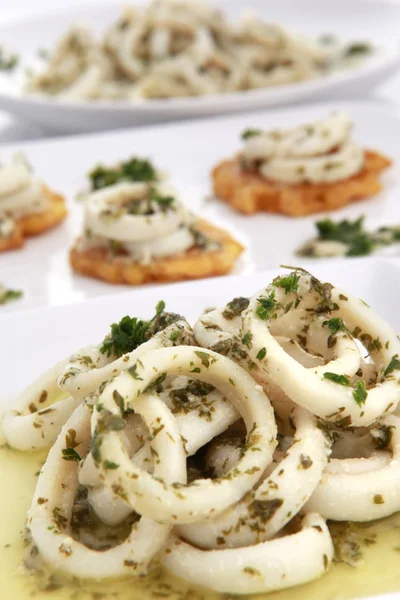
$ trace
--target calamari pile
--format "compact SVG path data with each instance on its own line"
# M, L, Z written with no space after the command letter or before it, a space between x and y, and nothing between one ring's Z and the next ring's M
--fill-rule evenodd
M374 50L367 42L344 42L330 35L314 39L304 37L290 31L278 24L267 22L255 15L247 14L238 22L232 23L214 6L195 0L155 0L145 7L128 7L117 21L98 40L88 28L78 25L67 31L57 42L44 69L29 80L26 87L28 93L41 93L58 96L68 100L165 98L207 95L282 85L323 76L342 69L355 68Z
M400 511L400 418L395 415L400 398L400 341L393 329L364 302L301 269L280 276L250 298L235 298L225 306L203 313L192 328L182 316L166 312L162 302L150 322L127 317L113 326L102 344L84 349L46 372L21 394L17 406L2 417L2 433L8 446L24 451L51 448L39 478L27 521L28 540L45 565L73 577L87 579L138 577L159 565L180 578L224 593L253 594L295 586L322 576L329 568L335 551L326 521L373 521ZM100 524L112 529L128 523L125 535L108 545L92 531L83 533L76 525L76 508L86 503Z

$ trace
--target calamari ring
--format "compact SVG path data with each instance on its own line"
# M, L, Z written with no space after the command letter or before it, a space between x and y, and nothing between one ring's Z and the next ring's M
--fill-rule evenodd
M400 393L395 368L374 387L368 391L360 406L354 396L355 390L348 380L347 386L325 378L325 374L344 375L348 378L354 375L354 367L361 364L361 353L354 348L354 341L345 330L337 332L335 350L338 356L323 366L306 369L286 353L274 338L269 329L272 320L285 310L297 310L288 307L291 302L297 303L300 309L319 310L329 308L329 313L324 320L332 316L342 318L347 329L360 328L359 338L371 340L371 345L376 344L377 348L371 348L371 353L379 369L387 369L394 355L400 354L400 343L396 335L387 323L379 317L362 301L318 281L310 275L300 275L296 292L287 292L273 284L253 296L243 318L243 329L251 336L252 346L249 352L252 359L265 373L273 383L277 384L293 401L321 417L332 422L340 422L344 426L368 426L377 420L386 412L392 412L396 407L400 399ZM267 317L264 321L256 315L260 305L259 299L263 302L272 304L271 310L267 309ZM317 315L319 320L324 318Z
M242 501L226 511L215 520L205 523L197 523L179 526L177 530L180 537L201 548L227 548L249 546L270 539L288 523L299 511L317 487L327 463L330 446L322 431L318 427L315 417L303 409L296 407L292 416L296 429L293 442L283 459L255 490L247 494Z
M57 378L59 374L65 367L67 360L58 363L42 374L20 394L17 400L16 408L5 412L0 421L0 443L6 443L11 447L23 451L35 450L46 447L54 443L63 425L73 412L81 401L70 397L56 401L62 394L57 384Z
M130 214L122 208L124 202L134 199L139 200L148 197L150 186L144 183L121 182L109 187L92 192L86 200L85 212L87 225L95 234L105 238L123 242L145 242L174 232L183 223L189 220L189 213L180 202L176 199L172 208L149 215L141 214ZM166 184L158 184L158 188L161 193L176 195L176 191ZM104 215L104 211L110 210L113 205L121 214Z
M141 356L134 369L122 373L106 386L98 401L114 415L119 415L119 409L114 399L116 394L122 396L127 406L135 410L141 394L153 386L158 387L167 376L195 374L195 378L215 386L233 404L244 420L248 434L247 444L236 468L221 479L211 480L204 479L182 486L167 485L132 464L124 448L118 431L103 431L101 451L108 459L119 465L118 469L103 470L100 462L98 466L108 487L119 485L124 491L126 499L136 512L162 522L187 523L216 516L239 500L253 487L271 460L276 443L276 427L272 409L262 389L257 387L250 375L230 360L214 352L194 347L180 347L178 352L171 348L158 349ZM94 411L93 416L93 429L101 427L101 413Z
M201 550L173 537L164 555L163 564L173 574L192 583L206 586L222 593L245 594L263 593L286 588L302 584L322 576L330 565L333 555L333 547L329 531L323 519L317 514L308 514L303 520L300 532L248 547L218 550Z
M188 345L193 343L192 331L186 320L182 318L168 326L163 330L158 332L150 339L131 352L124 355L117 359L108 357L100 352L98 347L82 350L72 356L58 377L58 384L60 388L69 393L82 399L97 391L101 384L134 365L137 359L142 353L158 348L183 344Z
M239 415L232 405L223 398L215 389L210 395L216 396L211 405L212 417L211 422L200 417L197 409L185 414L175 413L175 417L184 442L185 453L189 456L195 454L200 448L222 433L232 424L239 419ZM81 470L79 476L80 484L89 485L88 500L91 506L101 521L110 525L116 525L120 523L132 512L132 508L122 499L115 495L112 489L108 488L99 477L99 473L95 468L92 457L88 455L84 463L85 471ZM142 448L139 440L138 445L133 448L137 451L130 453L132 462L137 466L152 472L151 450L147 443ZM146 433L142 427L140 434L141 438L145 437Z
M43 560L53 567L76 577L99 579L132 575L138 576L145 573L150 562L163 547L171 530L170 526L157 523L146 518L142 518L134 524L128 538L120 544L106 551L94 551L71 537L69 525L78 482L78 462L63 460L63 452L66 445L65 439L71 429L75 431L79 443L76 447L77 452L83 454L88 450L90 439L90 412L87 406L81 404L66 423L50 452L41 472L28 516L28 528ZM157 412L160 423L165 423L166 429L174 436L169 439L161 431L156 446L162 443L163 451L155 468L156 474L168 481L185 481L186 470L179 438L179 433L173 419L165 405L157 397L145 396L139 402L144 413L152 414Z
M385 427L390 432L388 445L393 454L389 460L377 452L369 458L345 459L332 459L328 467L325 471L318 487L305 507L306 512L318 509L325 518L334 520L362 522L386 517L400 510L400 418L390 415L379 421L377 427Z

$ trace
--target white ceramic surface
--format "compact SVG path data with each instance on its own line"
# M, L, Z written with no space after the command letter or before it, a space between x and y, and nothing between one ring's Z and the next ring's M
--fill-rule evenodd
M157 286L89 300L76 305L47 307L6 315L0 313L0 364L7 367L2 369L0 399L0 408L6 405L15 394L48 367L82 347L99 342L109 332L109 325L126 315L150 318L158 301L162 299L166 302L167 310L183 314L192 324L205 308L222 305L236 296L251 295L269 283L282 269L273 269L251 275L200 281L192 283L182 283L171 286ZM323 262L314 265L304 262L300 263L323 280L328 280L366 301L395 328L400 331L399 290L400 266L377 259L363 259L331 263Z
M252 275L217 279L193 283L185 283L161 288L144 289L87 301L75 306L45 307L21 313L0 316L0 362L3 366L1 380L0 410L11 406L15 395L48 367L83 346L100 341L109 330L109 325L127 314L150 318L153 313L153 308L159 299L164 299L168 309L185 315L192 324L205 307L220 305L238 295L249 295L267 284L279 272L275 270ZM398 308L400 267L377 259L356 259L345 263L337 262L330 264L317 263L312 271L323 280L327 279L349 292L360 296L398 330L400 330L400 315ZM368 600L398 600L400 593L376 596Z
M252 8L267 19L282 23L302 33L314 35L330 32L336 33L345 39L365 38L382 47L382 51L357 70L346 71L323 78L268 89L205 97L146 101L136 104L100 102L96 103L74 103L45 98L40 99L24 96L21 92L22 76L0 76L0 109L5 109L18 116L60 131L90 131L200 116L233 112L323 98L342 97L346 95L365 95L396 72L400 65L400 55L398 47L400 19L400 5L392 0L316 0L280 0L276 2L261 0L220 0L216 2L233 17L237 17L244 9ZM36 55L38 48L49 47L69 25L76 22L87 23L96 31L100 31L118 15L118 8L115 2L105 5L83 5L78 8L53 11L48 11L42 16L30 16L0 26L0 40L6 47L17 51L23 58L23 64L37 65Z
M235 274L248 274L281 264L298 264L299 260L294 253L295 249L314 234L314 221L323 218L323 214L302 218L291 218L279 215L258 214L250 217L234 212L227 204L211 198L210 171L216 162L235 153L240 146L239 133L247 127L270 127L285 126L320 117L337 108L347 111L355 121L354 135L363 145L382 151L397 162L400 156L400 119L378 105L360 102L325 104L229 117L220 117L198 122L154 126L130 131L82 136L50 141L42 141L1 147L0 160L5 162L17 150L24 151L38 174L53 188L64 194L67 198L70 214L64 224L43 236L27 241L23 249L0 254L0 281L9 287L24 290L23 299L0 307L0 314L33 307L78 302L88 298L128 290L127 286L115 286L73 274L68 264L68 249L82 228L82 205L74 200L74 194L85 185L84 174L99 161L109 164L134 155L147 156L169 174L186 204L205 218L229 229L248 249L236 265ZM384 191L370 200L358 202L331 214L334 219L355 218L362 214L367 215L366 225L372 228L386 224L400 223L400 170L396 163L383 177ZM389 248L391 254L397 253L400 261L400 245ZM346 263L353 259L341 259Z

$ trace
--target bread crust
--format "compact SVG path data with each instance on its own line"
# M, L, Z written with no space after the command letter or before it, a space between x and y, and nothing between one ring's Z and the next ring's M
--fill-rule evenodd
M43 185L43 190L50 202L48 210L42 212L25 215L16 221L15 229L11 236L4 238L0 238L0 252L10 250L21 248L24 244L26 237L38 236L55 227L63 221L67 215L66 203L63 197L49 189L47 186Z
M378 193L382 188L379 178L380 173L391 165L392 161L385 156L370 150L365 150L365 164L362 171L351 177L339 182L320 184L284 184L267 180L255 171L251 172L242 170L239 157L221 162L212 171L213 187L215 195L227 202L236 210L244 214L253 214L257 212L279 213L295 217L299 217L316 213L338 209L352 202L370 197Z
M213 250L205 250L198 248L192 248L183 254L175 256L159 259L149 264L141 264L108 257L106 249L100 248L80 251L77 244L70 250L70 264L75 272L114 284L140 285L151 282L155 283L170 282L204 278L226 274L231 271L236 260L243 250L243 246L225 231L203 220L199 220L196 225L197 229L212 239L220 243L220 248Z

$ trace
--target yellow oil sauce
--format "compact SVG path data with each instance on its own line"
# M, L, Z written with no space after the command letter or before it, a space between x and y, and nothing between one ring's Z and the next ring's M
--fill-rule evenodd
M37 474L44 460L44 454L25 454L5 449L0 450L0 597L9 600L25 600L32 597L41 599L58 600L152 600L167 598L174 600L226 600L228 596L216 594L171 577L159 570L144 579L94 583L64 582L59 588L59 582L44 580L37 575L29 575L21 573L20 565L23 558L24 549L20 533L24 528L26 516L37 480ZM355 568L342 563L334 565L321 579L305 585L280 592L256 596L260 600L343 600L400 590L400 577L398 572L400 561L400 519L393 519L377 536L375 542L363 549L364 560Z

